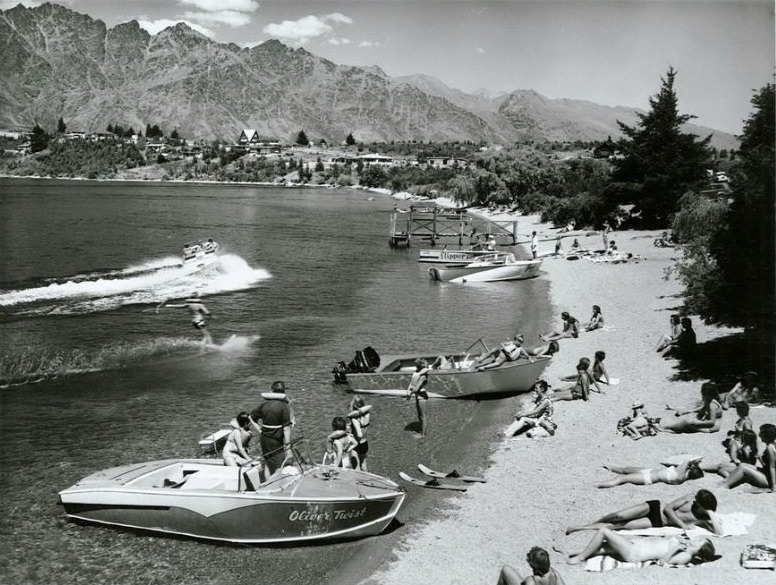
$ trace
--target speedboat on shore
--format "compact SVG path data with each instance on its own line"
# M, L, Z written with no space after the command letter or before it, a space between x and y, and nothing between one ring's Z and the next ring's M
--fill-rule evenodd
M264 477L266 469L260 456L244 467L227 467L218 459L175 459L115 467L92 474L59 493L58 497L68 517L83 521L168 534L235 543L296 543L352 539L379 534L393 520L405 498L405 491L392 481L372 473L312 463L305 440L300 439L291 443L290 453L282 467L269 477Z
M371 346L359 351L350 363L339 362L334 369L335 382L348 384L352 392L394 395L405 395L415 368L415 361L420 358L431 364L442 354L448 367L429 370L426 390L432 398L453 398L478 395L516 393L529 391L550 362L550 356L538 356L532 361L522 357L518 360L505 362L497 367L480 371L475 368L475 358L490 352L483 339L478 339L464 351L450 354L443 352L380 356Z
M201 241L188 243L184 244L182 252L182 265L187 271L194 272L202 269L214 263L217 259L219 251L219 244L210 237L206 242Z
M516 260L513 254L498 254L493 257L484 257L464 265L447 265L443 267L433 267L429 269L429 275L433 280L448 281L456 283L475 282L487 282L530 279L539 275L542 260Z

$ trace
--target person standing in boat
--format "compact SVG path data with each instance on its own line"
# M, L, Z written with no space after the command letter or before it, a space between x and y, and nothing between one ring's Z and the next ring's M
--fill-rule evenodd
M407 399L412 399L414 396L418 416L421 428L420 436L425 438L427 431L427 416L426 412L428 397L425 387L428 381L428 375L429 369L426 360L419 358L415 361L416 370L412 375L408 389Z
M289 401L285 393L285 385L283 381L274 381L271 387L271 393L263 394L264 401L250 413L250 420L260 432L260 442L261 450L270 474L280 468L288 455L291 438L292 415Z
M157 315L162 307L176 308L188 308L194 328L202 332L203 337L202 342L203 345L213 345L212 337L207 328L207 321L211 318L211 314L202 301L199 292L194 292L191 296L182 303L172 304L168 304L167 301L162 301L156 308Z

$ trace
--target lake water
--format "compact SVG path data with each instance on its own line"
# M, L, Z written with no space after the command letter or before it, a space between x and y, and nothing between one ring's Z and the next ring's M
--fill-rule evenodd
M57 492L96 470L132 462L198 455L197 442L202 435L257 404L274 379L285 380L296 414L295 436L306 435L319 456L333 416L346 412L351 395L331 382L331 367L369 344L382 354L412 350L455 351L481 336L492 345L520 329L531 339L549 326L548 282L542 277L522 282L460 285L432 282L416 259L420 243L407 250L388 247L388 228L393 199L352 190L272 188L238 185L141 184L64 181L0 180L0 389L0 573L6 583L108 583L149 584L250 582L254 584L345 582L337 572L344 558L366 556L445 503L439 492L414 490L398 518L403 525L389 534L350 543L282 548L236 547L72 523L57 504ZM414 434L415 411L403 398L368 396L374 407L370 438L369 469L398 481L398 470L416 471L416 463L455 467L480 465L489 441L513 410L517 399L435 401L430 404L430 436L420 441ZM152 310L161 300L185 297L197 289L214 317L209 327L217 344L236 334L229 350L198 355L198 336L185 309ZM221 243L224 252L218 264L188 276L177 266L182 243L210 237Z

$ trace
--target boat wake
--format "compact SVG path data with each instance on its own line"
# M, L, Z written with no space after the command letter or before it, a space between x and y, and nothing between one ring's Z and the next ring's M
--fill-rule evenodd
M166 299L187 297L194 289L205 295L248 289L271 277L269 272L261 268L253 268L242 258L233 254L223 254L212 265L193 273L181 264L177 257L166 257L118 270L106 270L47 280L45 285L0 292L0 306L9 316L74 315L113 310L128 305L158 303Z
M74 350L63 351L51 348L28 348L12 355L0 356L0 388L6 388L26 385L69 376L111 370L121 369L179 359L193 358L209 353L223 353L233 355L247 350L261 337L257 335L243 336L233 335L222 343L204 348L198 340L179 338L162 337L139 343L123 343L112 346L106 346L94 351Z

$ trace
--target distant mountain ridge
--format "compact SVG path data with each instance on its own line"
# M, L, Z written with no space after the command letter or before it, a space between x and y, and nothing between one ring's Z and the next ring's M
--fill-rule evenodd
M133 20L108 29L103 22L52 3L31 8L20 5L0 13L0 35L5 41L0 48L0 128L29 128L37 122L52 131L61 115L71 130L102 131L111 123L143 129L148 122L193 138L235 138L243 128L256 128L262 136L291 140L301 128L312 138L338 142L351 133L360 141L422 140L509 143L519 140L550 141L591 141L622 136L616 120L632 125L637 124L636 109L604 106L581 100L549 99L529 89L491 97L484 90L469 94L424 74L391 78L378 67L341 66L303 50L290 48L273 39L252 48L214 42L181 22L152 36ZM711 134L717 148L738 148L737 138L724 132L688 125L687 130L702 136Z

